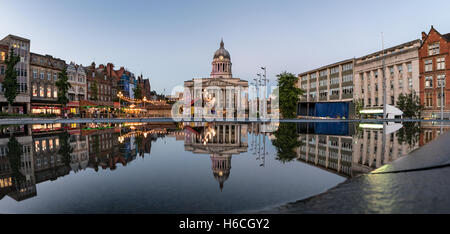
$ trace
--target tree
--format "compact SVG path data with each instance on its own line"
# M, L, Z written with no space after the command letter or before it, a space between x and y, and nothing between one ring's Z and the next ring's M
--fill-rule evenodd
M400 94L397 101L397 105L400 110L403 111L403 116L407 118L420 118L423 107L420 102L420 98L416 95L415 91L410 92L412 93L406 94Z
M300 147L303 144L298 140L297 125L296 123L288 123L282 122L278 128L274 133L275 138L272 142L272 145L276 147L277 155L276 159L284 163L289 162L297 158L296 148Z
M360 119L361 117L360 111L363 109L363 99L354 99L354 102L353 100L355 107L355 115L359 117Z
M91 100L96 100L98 99L97 95L98 97L98 92L97 81L94 81L91 86Z
M11 114L12 112L12 105L15 99L18 94L19 84L17 80L17 73L15 69L16 64L20 61L20 57L14 54L14 52L12 48L11 49L9 55L8 54L5 61L7 69L6 67L6 69L4 81L2 83L4 90L4 95L8 102L8 113Z
M71 152L72 154L74 149L71 146L69 141L70 137L70 134L66 131L59 134L59 140L61 145L59 151L58 149L58 154L60 154L62 158L62 162L67 166L70 164L71 160Z
M278 79L279 95L279 101L280 111L284 119L285 118L295 118L297 115L296 111L297 107L297 101L299 98L299 96L304 94L304 90L297 88L296 84L299 78L291 73L284 72L278 75L277 74Z
M134 94L134 98L137 99L142 99L143 97L142 89L140 85L136 85L138 86L134 89L133 90Z
M6 155L9 162L9 163L13 177L17 179L18 182L22 180L24 177L22 173L20 172L21 164L22 146L17 140L14 136L11 136L7 144L7 153Z
M58 90L58 95L57 102L63 106L65 108L68 102L69 102L68 95L68 90L72 87L70 83L68 81L67 69L65 66L62 71L58 73L58 79L55 84Z
M398 142L401 144L407 143L410 147L416 145L419 140L420 134L420 130L421 130L419 122L403 122L404 126L397 132L398 140Z

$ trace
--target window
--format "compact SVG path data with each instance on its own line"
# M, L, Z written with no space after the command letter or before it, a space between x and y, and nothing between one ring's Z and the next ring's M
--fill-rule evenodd
M340 88L333 88L335 89L330 89L331 96L339 96L339 92L340 94L339 89Z
M412 65L413 64L409 63L407 65L408 72L412 72Z
M438 58L436 61L437 67L436 69L438 70L442 70L445 69L445 59L443 56L442 58Z
M57 82L58 77L59 76L55 73L53 76L55 82L56 80Z
M307 81L307 75L305 75L301 77L301 81ZM81 80L80 82L82 82Z
M394 75L394 68L392 65L390 68L389 66L390 74L390 75Z
M326 98L328 95L328 91L327 90L323 90L319 92L319 97L322 98Z
M429 56L438 54L440 53L439 42L435 42L437 43L433 43L429 45L428 46L428 54Z
M311 75L310 73L310 79L316 79L317 75L316 73L312 73Z
M43 97L44 97L44 88L41 84L40 89L40 95L38 96Z
M334 74L339 73L339 67L337 66L338 67L334 67L330 69L330 74Z
M433 78L432 76L429 76L425 77L425 87L428 88L432 88L433 86Z
M50 80L51 80L52 76L52 74L50 73L47 74L47 79Z
M33 70L33 78L36 79L38 78L38 74L37 70Z
M343 94L349 95L353 93L353 86L347 86L342 88Z
M401 65L397 65L398 72L401 73L403 72L403 66Z
M353 74L347 74L349 75L344 75L343 78L343 82L352 82L353 80Z
M316 82L311 82L310 84L310 88L316 88Z
M374 71L374 77L377 78L378 78L378 70Z
M319 81L319 86L327 86L327 80L325 79Z
M55 88L53 91L54 98L57 98L58 97L57 93L57 89Z
M32 88L33 96L36 97L37 97L37 85L35 84L33 84Z
M47 97L51 97L52 96L51 93L51 86L47 86Z
M339 77L335 77L330 79L330 83L331 85L335 84L339 84Z
M1 53L0 51L0 59L3 61L5 61L6 55L6 53L2 51Z
M408 87L411 89L413 87L412 78L408 78Z
M40 79L44 79L44 72L40 72Z
M433 105L433 101L432 103L433 98L432 97L432 93L426 93L425 104L426 107L432 107Z
M399 85L399 88L402 89L403 87L403 79L399 79L398 81Z
M327 70L323 70L319 72L319 76L327 76Z
M426 60L425 63L425 72L431 71L433 70L432 67L432 60L430 59L431 60Z
M36 140L35 143L35 152L39 152L40 148L40 141Z
M344 71L352 70L353 69L353 65L354 64L351 63L343 65L342 70L343 68L343 72Z

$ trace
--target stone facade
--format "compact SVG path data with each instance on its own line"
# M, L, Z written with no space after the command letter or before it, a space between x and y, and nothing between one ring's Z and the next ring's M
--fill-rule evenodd
M387 95L387 104L395 106L399 95L404 94L414 91L419 95L419 66L418 49L421 43L421 40L414 40L385 50L385 71ZM383 104L383 66L382 61L383 51L380 51L355 59L355 65L354 72L355 76L354 83L354 88L355 99L361 101L363 108L367 109L374 108L382 108Z
M68 80L72 87L69 89L68 94L69 99L71 102L76 101L85 100L87 96L87 91L86 86L87 82L85 69L82 65L78 65L73 62L72 61L69 65L68 63L67 70Z
M58 94L58 90L55 84L58 79L58 75L64 68L66 64L65 61L48 55L42 55L34 53L30 53L31 57L30 69L31 73L30 85L31 89L31 100L32 104L31 111L32 114L61 114L61 105L57 103Z
M30 107L30 94L29 90L30 84L30 40L13 35L8 35L0 41L0 45L8 46L8 51L12 48L15 54L20 56L20 60L16 67L17 74L17 79L19 83L19 93L16 98L12 106L13 112L18 113L29 113L31 108ZM3 112L7 112L7 108L8 104L6 99L3 95L3 92L0 86L0 105Z
M183 96L187 111L186 109L183 115L211 117L248 117L248 81L232 77L231 66L231 58L229 53L224 47L223 41L220 42L220 47L215 53L213 57L211 77L209 78L196 78L184 82L184 88L185 88ZM208 106L212 107L212 109L208 111ZM202 100L200 104L199 100Z
M297 87L305 91L305 95L299 98L298 109L298 114L302 116L315 116L311 113L314 108L316 103L347 103L350 107L353 100L353 74L354 59L349 59L336 63L332 64L299 74L299 79L297 83ZM353 113L349 113L350 117L353 116Z

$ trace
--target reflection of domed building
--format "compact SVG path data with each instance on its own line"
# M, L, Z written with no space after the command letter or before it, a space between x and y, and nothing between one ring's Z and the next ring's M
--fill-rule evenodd
M231 156L233 155L226 154L222 155L218 154L212 154L211 157L212 165L212 169L214 177L219 183L221 191L222 191L224 182L228 179L230 173L231 165Z
M248 145L247 140L247 125L218 123L213 124L197 123L200 126L185 126L185 150L193 152L195 154L211 154L210 158L212 163L212 169L214 177L218 182L221 190L223 189L224 183L229 177L231 168L231 161L232 155L237 155L244 152L247 152Z

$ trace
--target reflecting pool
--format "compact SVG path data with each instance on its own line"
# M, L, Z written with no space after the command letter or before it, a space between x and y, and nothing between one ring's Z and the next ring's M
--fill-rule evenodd
M373 170L403 156L429 142L449 128L427 123L392 123L378 124L340 123L283 123L276 125L257 123L175 123L76 124L45 124L0 126L0 213L242 213L255 212L319 194L350 178Z

